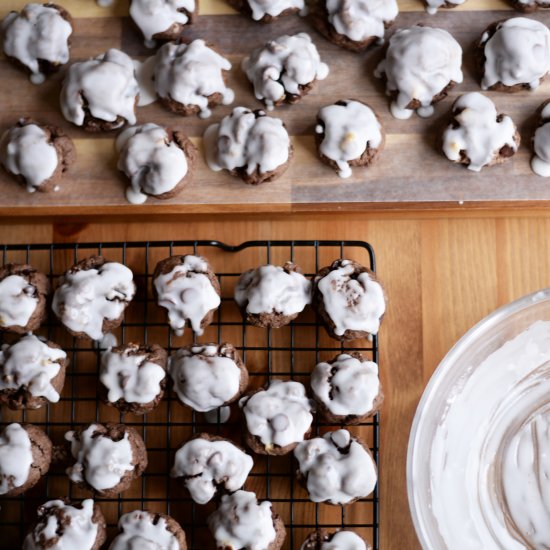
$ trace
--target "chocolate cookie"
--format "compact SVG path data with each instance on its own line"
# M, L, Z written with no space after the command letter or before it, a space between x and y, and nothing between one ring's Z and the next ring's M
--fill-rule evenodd
M286 170L293 154L293 147L285 125L280 119L267 116L265 112L260 110L252 111L244 107L235 107L231 114L225 117L219 122L208 127L204 135L205 158L210 169L214 171L226 170L232 175L241 178L245 183L253 185L273 181L282 175Z
M7 58L23 68L30 74L31 81L36 84L42 83L48 75L52 74L69 61L72 26L72 16L61 6L51 3L40 4L36 3L29 3L20 12L12 11L2 20L3 50Z
M139 433L132 427L121 424L108 423L104 425L95 423L74 431L70 431L65 434L65 438L70 444L72 457L76 460L75 464L66 470L70 480L80 487L92 491L99 496L106 497L113 497L128 489L134 480L140 477L148 463L146 447Z
M531 159L531 167L534 173L543 177L550 177L550 100L547 100L539 107L538 112L539 116L538 125L532 139L533 155Z
M157 345L139 346L141 345L133 343L123 345L108 349L101 356L100 378L102 399L107 404L115 407L124 413L143 414L149 412L158 406L163 397L166 383L166 372L167 354L165 350Z
M27 334L12 344L4 344L0 350L0 403L5 403L12 409L37 409L49 402L54 403L58 402L64 384L66 367L68 363L67 354L56 344L31 334Z
M225 438L205 433L201 433L196 435L181 446L176 453L173 467L171 471L171 477L181 478L192 499L199 504L205 504L220 494L231 493L242 488L253 466L253 458L231 441Z
M370 550L371 546L362 538L357 534L350 530L341 530L332 532L323 528L310 533L301 546L301 550Z
M110 261L101 256L92 256L80 261L69 269L60 279L59 285L54 294L52 305L53 311L68 331L77 338L89 338L93 340L100 340L104 335L120 325L124 316L124 311L134 296L136 289L133 279L132 271L122 264Z
M386 307L384 291L375 274L367 268L358 263L351 260L340 259L335 261L332 265L322 268L318 273L314 280L313 298L312 303L328 333L334 339L345 341L367 338L371 334L377 334Z
M116 140L116 144L119 154L118 169L124 172L131 182L126 191L126 199L133 204L141 204L145 202L148 195L160 199L168 199L177 195L185 185L191 181L196 161L197 149L193 144L182 132L169 130L152 123L131 127L123 131Z
M11 496L16 496L23 493L38 483L41 477L49 471L52 455L52 443L44 431L35 425L13 423L4 427L0 434L0 495Z
M303 276L301 268L292 262L287 262L282 266L266 265L244 272L240 277L235 288L235 300L239 306L246 322L254 326L266 328L279 328L288 324L299 315L311 300L311 282Z
M238 11L250 17L255 21L262 23L271 23L278 20L283 17L298 13L304 13L305 9L305 0L227 0L229 5Z
M340 100L334 104L322 108L318 113L315 134L317 148L321 161L333 168L342 179L351 176L352 172L351 167L365 167L373 163L379 156L385 144L385 131L377 114L366 104L353 100Z
M37 330L47 317L46 304L46 299L49 292L49 282L47 276L28 264L10 264L0 266L0 331L4 331L22 335Z
M54 549L72 548L80 550L99 550L107 539L106 522L99 505L91 499L86 499L78 503L72 502L67 499L50 500L40 506L37 511L38 519L24 539L23 550Z

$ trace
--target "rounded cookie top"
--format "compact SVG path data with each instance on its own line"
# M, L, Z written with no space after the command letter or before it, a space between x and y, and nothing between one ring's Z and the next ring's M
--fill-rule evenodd
M0 433L0 495L7 494L13 490L24 486L28 480L33 463L32 442L28 432L22 424L13 423L6 426Z
M463 81L462 66L462 49L458 42L444 29L420 26L413 27L397 30L390 38L385 58L378 66L375 75L380 76L385 75L387 93L392 97L391 112L395 118L406 119L410 117L415 109L420 116L431 116L433 112L432 104L444 97L449 86Z
M483 34L479 43L483 64L483 74L481 85L483 90L493 89L509 91L519 91L524 88L535 89L550 70L550 31L547 26L538 21L523 17L516 17L491 25Z
M168 369L174 384L174 390L181 402L197 411L204 412L210 411L234 401L242 392L248 381L246 370L234 347L229 344L205 344L181 348L170 358Z
M72 27L68 13L63 9L53 4L28 3L20 13L13 11L9 13L2 22L3 40L3 47L5 55L15 59L29 70L31 74L31 81L36 84L42 83L45 79L44 70L50 71L54 68L67 63L70 57L69 46L69 39L72 32Z
M162 261L156 266L153 281L158 305L167 309L170 327L178 336L182 336L187 322L191 328L199 337L203 334L205 325L210 323L209 319L221 302L219 284L207 260L203 257L191 255L173 256Z
M253 550L257 549L268 550L277 538L277 533L275 528L271 502L265 501L259 503L255 493L239 490L232 494L222 496L219 508L208 517L208 525L218 548L229 548Z
M243 59L242 67L253 86L256 98L264 102L269 110L284 102L294 102L307 93L307 89L317 80L322 80L328 76L329 69L327 65L321 61L319 54L315 45L308 34L303 32L293 35L283 35L252 51L251 55Z
M235 107L231 114L223 118L220 122L208 127L204 136L206 161L210 169L217 171L224 169L242 178L245 182L254 184L269 180L281 174L290 158L291 152L291 145L290 138L283 122L279 119L267 116L264 111L252 111L244 107Z
M451 161L465 163L470 170L479 171L485 166L491 165L511 157L517 151L519 144L519 135L515 124L509 116L498 114L495 105L489 98L478 92L472 92L459 97L453 105L453 121L445 130L443 134L443 151Z
M104 518L97 504L91 499L86 499L78 504L71 504L59 499L46 502L38 508L38 521L24 539L23 550L41 550L45 548L53 548L57 550L94 550L100 547L106 538L106 528Z
M300 382L273 379L265 389L260 389L241 399L240 404L244 414L247 429L250 434L258 439L267 451L276 446L282 448L301 442L309 431L313 420L313 404L307 397L305 388Z
M300 313L311 300L311 282L300 272L298 267L290 261L283 266L265 265L244 272L240 277L235 288L235 300L241 309L245 309L248 314L258 315L263 314L277 314L285 316L292 316Z
M377 399L380 394L380 383L377 364L371 361L365 360L358 354L351 355L346 353L342 353L329 362L318 363L311 374L311 386L314 396L328 411L331 415L344 417L351 416L363 416L372 412L375 408Z
M135 109L139 93L139 88L135 75L135 69L132 59L125 53L117 49L111 48L105 53L95 58L80 62L73 63L69 68L64 80L60 99L63 116L70 122L78 126L83 126L87 129L94 130L117 129L127 123L132 125L136 123Z
M231 63L209 46L201 39L196 39L188 44L171 42L163 45L156 54L154 72L154 82L156 93L160 98L183 106L191 112L198 112L201 118L208 118L211 114L210 106L220 103L227 105L234 101L234 93L226 84L224 74L231 69Z
M204 504L210 501L220 489L230 493L240 489L244 484L253 466L253 459L230 441L205 434L200 434L183 445L176 452L174 465L171 472L172 477L183 477L185 485L194 501L200 504Z
M301 546L301 550L370 550L370 547L363 538L353 531L345 529L333 532L331 532L326 529L319 529L310 534Z
M313 502L325 502L337 505L347 504L360 498L367 497L374 490L377 480L377 470L373 459L367 448L346 430L342 429L327 433L322 437L318 437L299 443L295 449L294 454L299 463L299 475L304 479L310 498Z
M533 139L533 156L531 160L531 168L537 175L545 177L550 177L550 102L546 101L541 105L540 110L539 125L534 134Z

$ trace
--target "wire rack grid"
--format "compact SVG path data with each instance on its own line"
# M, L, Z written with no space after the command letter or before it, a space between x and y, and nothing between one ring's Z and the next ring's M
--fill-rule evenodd
M259 329L245 324L233 299L233 288L242 271L267 263L282 264L289 259L296 262L308 277L338 258L354 259L375 270L375 256L371 245L361 241L251 241L232 246L216 241L168 241L163 242L125 242L0 245L2 262L29 263L47 274L54 289L58 277L75 262L95 253L127 265L133 270L137 288L136 296L126 311L124 323L113 332L119 343L132 342L163 345L169 353L181 346L196 342L196 338L189 329L180 337L175 336L167 325L164 311L155 304L151 288L153 271L157 262L171 255L192 253L206 256L220 280L222 301L213 323L206 330L200 342L230 342L239 350L250 373L250 388L260 387L273 377L298 380L308 387L310 373L317 361L330 359L343 350L355 350L378 363L378 338L353 342L354 348L329 339L309 306L295 321L280 329ZM0 411L0 428L10 422L30 422L43 428L55 445L63 445L64 432L90 422L123 422L139 430L147 446L149 465L142 477L116 498L102 498L98 501L107 520L110 540L115 534L118 516L135 508L171 514L185 529L190 549L214 548L205 520L215 507L213 503L203 506L195 504L180 485L169 476L175 450L194 433L207 432L218 434L240 443L242 438L238 406L232 406L229 422L209 422L204 416L182 405L168 387L160 406L145 416L123 414L101 402L98 396L98 371L101 349L93 342L72 338L50 312L48 320L38 333L61 345L70 359L65 385L60 401L37 410L11 411L3 406ZM338 529L345 526L365 537L375 550L379 549L379 487L371 496L344 507L312 503L295 479L296 464L291 454L283 457L254 456L255 465L244 488L272 502L274 511L283 518L287 531L284 549L298 549L308 534L317 528ZM37 506L50 498L67 497L76 500L92 496L68 482L63 463L53 463L49 473L24 496L0 499L0 548L18 548L35 516ZM380 418L378 414L370 421L348 429L368 443L378 465L379 456ZM314 429L318 435L338 427L317 420ZM9 335L3 335L4 341L13 341Z

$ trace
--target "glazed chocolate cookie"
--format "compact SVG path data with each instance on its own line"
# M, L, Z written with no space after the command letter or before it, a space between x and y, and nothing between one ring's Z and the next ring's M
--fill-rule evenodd
M318 363L311 374L311 385L313 396L317 404L317 410L328 423L339 423L349 425L359 424L375 414L379 409L383 401L383 395L378 373L378 365L371 361L365 360L360 352L346 352L338 355L330 361Z
M37 330L47 317L46 304L46 298L49 291L49 282L47 276L28 264L7 264L0 267L0 330L22 335Z
M248 372L237 351L230 343L220 344L199 344L178 349L170 359L168 370L173 382L174 390L181 402L199 412L205 412L212 411L236 401L246 389L249 379Z
M243 411L246 443L255 452L259 454L278 455L288 454L310 434L313 417L313 402L308 399L305 388L301 383L294 381L285 381L273 378L266 387L254 390L242 398L239 403Z
M2 20L3 50L7 58L25 69L31 76L31 81L36 84L42 83L48 75L52 74L69 61L71 36L73 30L71 15L62 7L52 3L39 4L35 3L29 3L20 12L12 11Z
M527 14L536 12L540 9L550 8L550 2L543 0L511 0L511 4L516 10Z
M279 328L288 324L299 315L311 300L311 282L304 277L300 268L292 262L287 262L282 266L266 265L244 272L240 277L235 288L235 300L239 307L246 322L254 326L266 328Z
M69 269L60 279L59 285L54 294L52 305L52 309L67 330L74 336L78 338L89 338L93 340L99 340L108 332L119 326L122 322L125 309L133 298L136 290L132 272L129 268L120 263L108 261L103 256L92 256L82 260Z
M310 533L302 545L300 550L370 550L371 546L366 541L353 531L349 530L330 531L326 529L319 529Z
M319 0L314 6L311 15L312 23L322 35L335 44L349 50L359 52L373 44L384 40L385 31L395 20L399 12L397 0L386 0L382 2L375 0Z
M28 118L22 118L18 123L3 134L0 140L0 161L7 172L25 186L26 190L31 193L36 191L45 192L58 191L64 175L76 161L76 152L74 144L70 138L64 134L62 130L55 126L47 125L39 125Z
M121 516L118 522L118 528L120 532L111 543L109 550L125 550L145 548L156 548L170 550L187 550L185 533L179 523L170 516L163 514L139 510L135 510Z
M426 11L433 16L436 12L437 14L438 9L451 9L463 4L467 0L423 0L426 7Z
M533 155L531 159L531 169L538 175L544 177L550 177L550 100L546 100L539 108L538 111L539 117L538 124L532 139Z
M76 462L66 470L70 480L82 488L90 490L102 497L113 497L128 489L134 480L140 477L147 466L148 461L146 448L142 438L134 428L123 424L106 423L108 424L91 424L76 431L70 431L65 434L65 439L70 443L71 453Z
M231 441L225 438L205 433L200 433L182 445L176 453L173 467L170 475L175 478L182 478L184 485L195 502L199 504L205 504L221 493L231 493L242 488L253 466L253 458Z
M332 265L322 268L314 279L314 285L312 305L316 310L329 335L337 340L346 341L366 338L371 334L377 334L381 320L385 312L385 296L382 286L372 271L358 263L351 260L340 259L335 261Z
M118 169L124 172L131 182L126 191L126 199L133 204L143 204L149 195L159 199L168 199L177 195L185 185L191 181L197 154L197 149L192 143L182 132L169 130L152 123L131 127L123 131L116 140L116 146L119 153Z
M255 21L263 23L271 23L285 16L298 13L303 14L306 10L304 0L227 0L229 5L238 11L250 17Z
M67 355L58 345L31 334L27 334L12 344L4 344L0 350L0 403L5 403L12 409L37 409L49 402L54 403L59 401L65 378L65 372L68 362Z
M520 134L515 124L509 116L497 113L495 105L489 98L478 92L472 92L461 96L453 103L452 114L452 121L443 132L442 149L447 158L453 162L465 165L471 170L478 172L484 167L502 163L510 159L517 152L520 142Z
M533 90L545 79L550 69L550 31L547 26L538 21L523 17L516 17L492 23L484 32L476 45L476 56L480 74L482 75L481 86L483 90L488 90L508 92L518 92L526 89Z
M109 349L102 353L100 372L101 392L104 402L117 408L124 413L143 414L152 410L159 404L164 394L166 382L166 371L167 355L165 350L157 345L142 346L134 343L130 343Z
M13 423L4 427L0 434L0 495L9 496L16 496L23 493L38 483L41 477L49 471L52 455L52 443L43 430L31 424L23 424Z
M420 117L430 117L434 111L433 105L445 98L448 92L457 84L462 82L463 74L461 69L462 59L462 49L458 42L445 30L417 25L409 28L399 29L390 37L384 60L378 65L374 76L386 79L386 93L391 99L391 114L397 119L409 119L415 110Z
M165 0L161 2L151 2L151 0L131 0L129 12L130 16L145 38L145 45L148 47L154 47L156 41L164 41L175 40L179 38L187 25L193 24L194 19L198 14L198 0Z
M321 161L335 169L340 177L346 178L352 175L351 167L363 167L371 165L379 156L385 144L385 132L378 116L368 105L354 100L340 100L334 104L322 108L318 113L315 134L317 148Z
M219 122L208 127L204 135L204 142L206 162L211 170L216 171L226 170L232 175L241 178L245 183L254 185L275 180L285 172L292 157L293 147L285 125L280 119L268 116L261 110L252 111L244 107L235 107L231 114L225 117Z
M139 86L135 76L135 69L132 59L125 53L117 49L112 48L98 57L74 63L69 68L63 82L60 99L62 113L66 120L91 132L108 131L118 129L127 124L134 125L136 121L136 108L139 98Z
M228 72L231 68L231 63L203 40L197 39L188 44L181 42L170 42L162 46L158 51L155 58L154 75L154 86L160 102L165 107L172 112L185 116L197 114L202 118L208 118L211 114L211 108L221 104L228 105L234 101L234 92L228 88L226 82Z
M277 550L281 548L287 535L282 519L273 512L271 501L258 502L256 493L240 490L230 495L223 495L218 509L208 517L208 526L216 542L217 550L253 548L260 548L268 550Z
M78 503L72 503L67 499L50 500L40 506L37 511L38 519L25 538L22 550L57 549L99 550L107 539L106 522L99 505L91 499L86 499Z
M166 309L171 329L179 336L183 335L186 325L190 326L194 333L200 336L204 333L204 329L212 323L215 313L221 302L219 281L207 260L203 257L192 255L185 255L181 256L172 256L161 261L156 265L153 276L153 292L158 305Z
M256 98L264 103L268 110L286 103L295 104L312 89L316 81L325 79L328 75L329 69L327 65L321 61L319 54L315 45L308 34L303 32L293 35L283 35L252 51L250 55L242 60L242 68L252 85Z
M310 500L335 505L345 505L366 497L372 493L377 483L377 470L376 465L368 447L362 440L354 436L344 429L340 429L306 441L300 442L294 450L294 455L299 464L297 475L298 479L308 491ZM326 479L331 479L329 484Z

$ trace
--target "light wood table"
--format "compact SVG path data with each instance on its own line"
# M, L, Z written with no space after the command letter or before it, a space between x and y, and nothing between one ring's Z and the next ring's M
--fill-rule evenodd
M0 224L0 242L15 243L116 240L219 239L235 244L250 239L360 239L369 241L376 249L379 275L385 284L389 298L389 308L381 332L381 372L386 398L382 413L381 472L381 549L418 547L408 508L405 473L407 443L410 427L417 403L429 377L446 352L463 333L495 308L526 293L548 286L550 255L550 214L544 211L519 211L514 212L492 211L446 214L435 212L425 213L302 215L178 217L167 217L145 224L142 219L96 219L88 223L68 218L66 223L45 219Z

